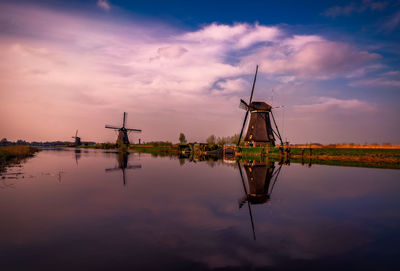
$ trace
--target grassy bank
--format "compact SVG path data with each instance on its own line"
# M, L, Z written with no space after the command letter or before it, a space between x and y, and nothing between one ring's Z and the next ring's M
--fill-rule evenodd
M386 168L400 169L400 149L389 148L381 149L373 148L369 149L365 148L313 148L310 155L309 149L305 148L303 153L302 148L291 148L290 157L293 162L297 162L302 161L306 163L311 159L312 163L331 165L356 166ZM279 148L242 148L242 158L262 156L280 158Z
M38 149L27 145L15 145L11 146L0 146L0 170L3 170L6 166L17 163L21 162L21 161L26 158L31 157L35 154L34 153L38 151Z

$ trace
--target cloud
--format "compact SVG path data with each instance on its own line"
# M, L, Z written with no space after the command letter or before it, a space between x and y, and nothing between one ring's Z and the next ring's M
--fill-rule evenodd
M369 103L358 99L340 99L329 97L318 97L316 102L311 104L294 106L294 110L299 113L319 113L327 111L345 110L356 111L369 111L375 109L375 105Z
M180 37L184 40L191 42L198 42L212 44L216 46L227 46L232 49L242 49L253 45L257 43L263 43L276 41L283 32L278 27L272 26L264 26L257 24L237 23L233 25L225 25L213 23L197 31L187 33Z
M390 32L393 31L399 26L400 22L400 10L399 10L390 17L387 21L382 24L381 29L384 31Z
M216 91L220 93L221 94L230 94L239 92L250 89L250 85L249 82L241 78L236 78L238 79L227 79L216 83L216 87L218 88L213 90Z
M352 2L347 5L343 6L335 6L331 7L324 12L323 15L329 17L347 16L353 13L361 13L369 10L370 11L374 11L376 10L381 11L387 7L389 3L390 2L384 1L380 1L364 0L360 3L358 3Z
M360 80L349 83L350 86L355 87L365 86L370 87L380 87L378 86L385 87L400 87L400 80L390 79L385 78L381 78L377 77L378 78L364 79Z
M189 50L186 49L178 45L171 45L173 46L162 47L157 50L158 54L158 55L161 59L162 57L165 58L170 59L177 58L181 56Z
M319 37L298 37L290 38L275 46L261 48L255 53L245 58L243 62L260 63L264 73L296 75L303 77L331 78L338 75L347 73L355 70L359 67L380 57L378 54L371 53L359 50L353 46L345 43L324 40Z
M104 123L119 120L122 111L128 111L135 121L132 125L143 130L141 137L147 141L163 139L174 140L179 129L188 134L189 140L203 140L211 133L223 136L235 134L242 118L242 112L238 107L239 98L247 97L256 64L260 64L260 73L255 98L264 99L271 94L264 89L288 89L287 83L302 83L344 76L348 73L362 68L380 58L377 54L362 50L350 44L327 39L321 35L288 34L281 27L245 23L205 25L194 31L184 31L167 26L133 21L111 21L104 22L103 18L87 17L39 8L24 8L13 6L4 6L0 14L6 23L9 35L0 35L0 81L2 88L0 103L1 112L5 117L0 123L0 130L10 131L8 138L22 134L28 134L34 139L58 139L82 126L94 141L112 141L114 135L104 130ZM291 100L297 99L299 89L297 85ZM27 123L32 123L28 131L23 130Z
M107 11L108 11L112 8L111 7L108 1L106 0L98 0L97 2L97 6Z

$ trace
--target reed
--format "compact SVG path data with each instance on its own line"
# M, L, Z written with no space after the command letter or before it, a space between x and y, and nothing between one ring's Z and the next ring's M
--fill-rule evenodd
M22 160L26 158L31 157L35 154L34 153L38 151L38 149L31 146L25 145L14 145L12 146L0 146L0 169L2 169L9 164L18 163Z

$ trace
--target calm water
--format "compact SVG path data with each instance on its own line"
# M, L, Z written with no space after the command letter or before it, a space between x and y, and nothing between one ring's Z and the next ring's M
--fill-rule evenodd
M55 151L48 150L39 153L20 167L12 168L0 178L0 270L208 270L212 269L233 270L285 270L289 269L342 270L400 270L400 171L392 170L323 166L314 165L310 168L299 164L284 165L243 162L241 166L243 182L237 164L230 162L192 162L175 158L156 158L149 155L131 154L127 156L95 150L77 152L73 150Z

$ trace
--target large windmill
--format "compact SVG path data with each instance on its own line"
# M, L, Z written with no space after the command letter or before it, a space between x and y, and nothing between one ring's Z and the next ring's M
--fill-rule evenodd
M128 132L136 132L140 133L142 131L138 129L133 129L127 128L125 127L127 114L125 111L123 117L123 122L122 127L118 127L107 125L105 125L105 128L112 129L118 131L117 146L119 146L122 144L127 145L127 147L130 143L129 144Z
M272 110L272 106L264 102L252 102L258 69L258 65L257 65L253 83L250 98L248 103L241 99L240 102L240 108L246 110L246 112L238 142L239 146L247 120L250 111L250 119L247 132L245 137L244 142L246 146L251 146L255 147L262 146L275 146L275 136L277 136L283 147L283 142L276 123ZM272 116L272 118L275 129L272 128L270 116Z
M77 136L78 132L78 130L76 130L76 132L75 136L73 136L71 137L75 139L75 141L74 145L76 146L80 146L81 144L81 142L80 137Z

